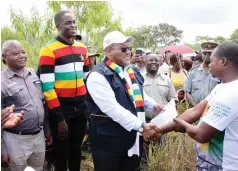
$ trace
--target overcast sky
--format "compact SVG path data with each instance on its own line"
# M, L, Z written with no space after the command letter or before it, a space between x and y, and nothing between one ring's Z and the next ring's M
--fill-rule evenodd
M131 26L136 27L140 25L155 25L159 23L164 22L171 24L184 31L183 36L183 42L194 42L197 35L209 35L214 37L219 36L229 37L232 32L238 27L238 1L234 0L139 0L135 1L123 0L112 0L110 2L115 14L121 14L123 21L123 27L126 28ZM14 9L21 9L28 13L33 4L37 5L39 10L43 12L46 7L46 2L44 1L26 0L22 1L16 0L6 0L1 2L1 8L0 12L1 18L1 26L5 25L10 23L9 8L11 4Z

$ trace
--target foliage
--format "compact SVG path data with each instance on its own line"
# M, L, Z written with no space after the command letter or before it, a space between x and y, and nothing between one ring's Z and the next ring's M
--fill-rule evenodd
M25 15L22 11L16 11L13 9L10 10L11 16L11 27L9 27L5 26L1 31L1 35L2 35L1 39L2 43L6 41L7 40L14 39L20 41L24 47L26 51L28 59L28 67L35 68L39 65L38 64L39 51L42 45L51 39L56 36L56 31L54 28L52 21L53 14L52 13L48 13L44 16L40 16L36 8L33 6L30 13L30 16Z
M238 29L234 30L235 31L231 34L230 38L230 41L235 42L237 42L238 44Z
M186 45L193 49L194 50L198 51L202 48L201 47L200 43L196 42L193 44L185 43L185 45Z
M159 24L154 26L150 25L149 26L143 25L135 29L132 33L136 40L134 44L135 47L149 48L153 50L151 51L155 51L158 46L158 44L161 44L165 46L177 44L181 40L183 31L182 30L178 30L175 26L167 24L168 23L161 23Z
M135 38L135 42L133 44L134 47L139 48L151 48L157 44L156 41L155 36L154 38L153 26L149 26L143 25L142 26L135 29L136 30L132 32L132 36Z
M84 34L86 34L84 41L85 44L92 47L94 49L99 52L103 52L102 44L103 42L103 38L105 34L111 31L116 30L122 31L121 24L121 19L120 17L116 18L115 17L112 11L113 11L109 3L105 1L90 2L88 1L49 1L48 4L49 6L54 12L55 13L63 9L68 9L74 13L76 17L76 21L78 30L80 34L86 33Z
M15 39L20 41L23 45L27 53L28 59L28 67L36 68L38 65L39 52L42 45L46 43L57 35L57 30L56 30L53 22L54 14L62 9L67 9L71 11L75 14L77 22L77 26L80 33L84 33L86 38L83 42L85 45L90 46L98 52L103 52L102 46L103 38L108 31L118 30L122 31L121 24L121 17L115 18L111 7L108 2L103 2L75 1L61 1L59 2L48 2L48 7L45 11L47 12L42 16L40 15L37 9L33 6L31 10L30 15L26 15L23 11L17 11L13 9L10 10L11 14L11 26L5 26L1 31L1 41L3 42L10 39Z
M196 37L196 41L202 43L203 42L210 41L214 42L219 43L227 42L229 40L221 36L213 37L211 37L207 35L208 36L198 36Z

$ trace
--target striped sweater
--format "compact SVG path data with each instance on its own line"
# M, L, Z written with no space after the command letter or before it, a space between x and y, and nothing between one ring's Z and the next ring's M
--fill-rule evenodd
M75 41L73 45L69 45L62 39L58 35L58 37L45 44L40 51L40 65L39 69L40 73L40 78L42 82L42 87L44 96L50 110L52 114L55 114L56 118L59 122L64 120L66 114L75 113L79 112L84 113L86 106L86 95L87 93L83 78L89 73L89 67L88 52L85 45L79 42Z

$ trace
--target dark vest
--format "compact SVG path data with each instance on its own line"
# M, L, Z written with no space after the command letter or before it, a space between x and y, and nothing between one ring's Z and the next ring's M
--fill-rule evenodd
M109 117L95 116L91 115L90 119L90 123L89 138L91 142L92 149L100 149L111 152L125 154L134 145L136 137L137 132L134 130L130 131L130 132L125 129L119 124L115 122ZM122 82L121 78L104 63L100 63L94 68L92 72L97 72L101 74L106 78L115 94L116 99L119 104L123 107L131 112L132 114L137 115L136 109L127 92L123 82ZM89 93L88 92L88 97L89 113L92 114L103 115L108 116L104 114L94 102ZM134 72L136 77L139 88L143 93L143 82L144 80L140 73L138 69L134 68Z

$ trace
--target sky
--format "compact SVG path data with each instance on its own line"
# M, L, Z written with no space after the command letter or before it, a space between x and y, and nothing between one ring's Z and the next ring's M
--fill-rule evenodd
M237 11L238 1L236 0L139 0L135 1L131 0L110 0L109 3L110 3L115 14L120 14L123 20L122 19L123 28L125 29L129 27L137 27L141 25L156 25L159 23L166 23L171 24L175 26L179 29L183 30L183 37L182 42L187 43L194 43L196 39L196 36L201 36L208 35L212 37L221 36L225 37L229 37L234 30L238 27L238 9ZM0 14L1 18L1 26L5 25L10 23L10 17L9 8L11 5L13 9L21 9L26 13L30 13L29 12L34 3L43 15L46 8L46 1L42 0L34 1L36 0L26 0L22 1L16 0L6 0L0 2L1 4Z

